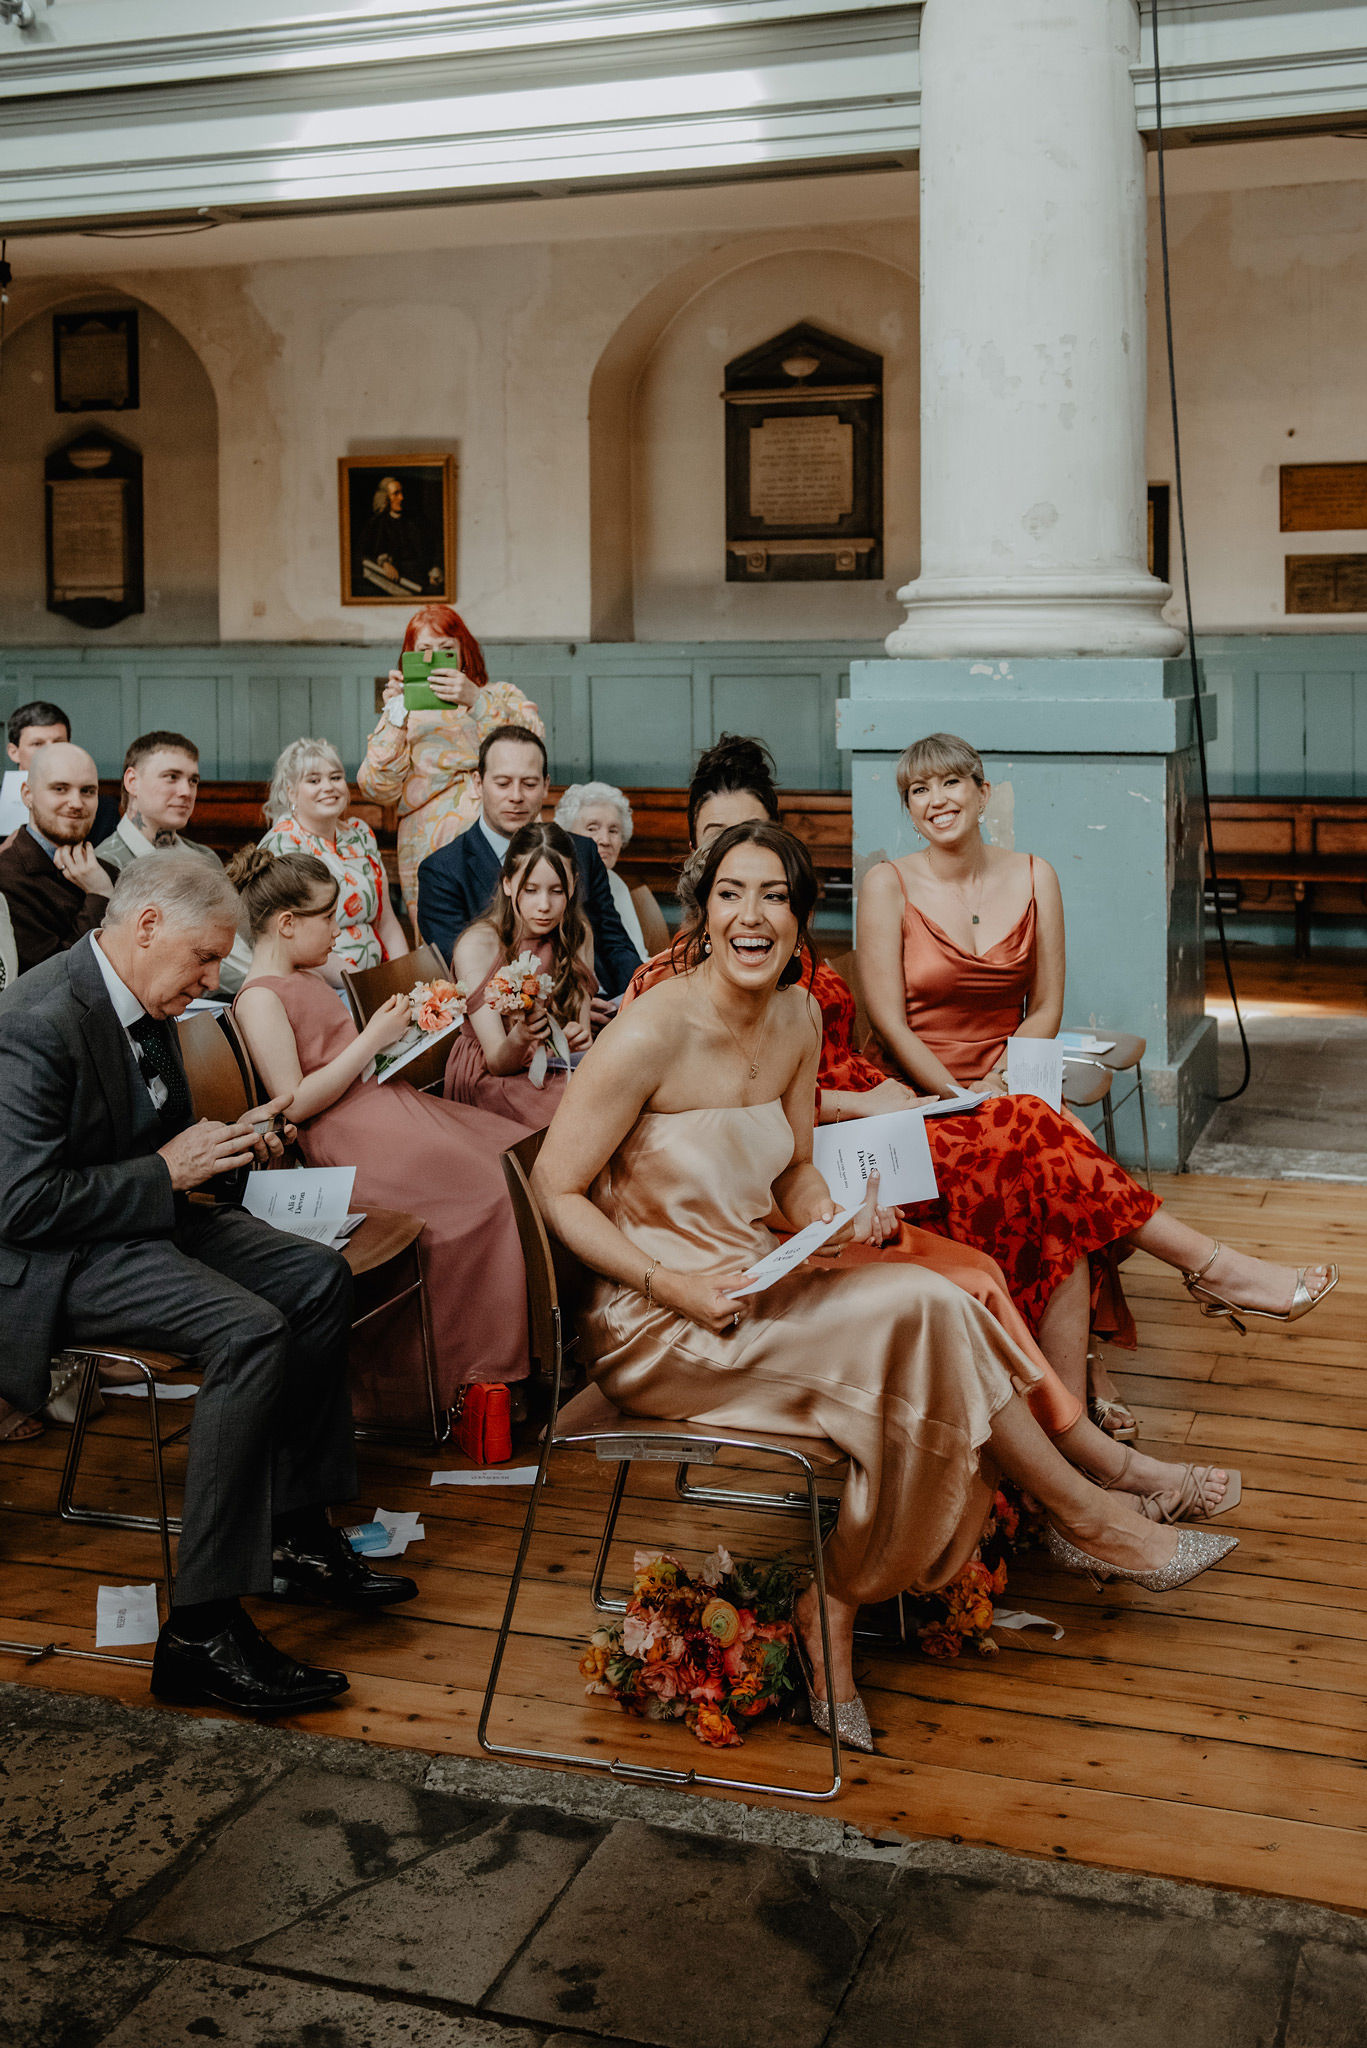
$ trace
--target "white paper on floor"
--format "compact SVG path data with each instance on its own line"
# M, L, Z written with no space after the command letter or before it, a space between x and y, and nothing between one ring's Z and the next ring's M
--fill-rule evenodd
M370 1551L365 1555L376 1559L402 1556L411 1542L425 1540L425 1531L421 1519L421 1512L390 1511L377 1507L373 1512L372 1518L390 1532L390 1542L383 1548Z
M511 1468L488 1467L465 1470L434 1471L431 1476L432 1485L508 1486L533 1484L537 1473L536 1465Z
M193 1398L199 1389L195 1383L159 1383L157 1387L157 1401L175 1401ZM139 1399L148 1399L147 1382L140 1381L134 1384L120 1384L112 1385L101 1383L101 1391L105 1397L112 1396Z
M1063 1628L1046 1617L1024 1611L1013 1611L996 1608L993 1617L993 1626L1015 1631L1038 1627L1050 1631L1055 1641L1063 1638L1065 1632Z
M155 1643L159 1633L159 1622L156 1585L143 1586L97 1587L96 1648L119 1648L129 1645Z

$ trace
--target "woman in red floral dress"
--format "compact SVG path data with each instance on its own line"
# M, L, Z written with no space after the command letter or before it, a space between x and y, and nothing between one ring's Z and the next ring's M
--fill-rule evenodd
M1095 1326L1128 1347L1137 1341L1116 1273L1119 1258L1133 1246L1182 1271L1194 1299L1207 1310L1293 1320L1321 1300L1338 1279L1334 1266L1290 1269L1223 1246L1166 1212L1067 1116L1056 1114L1032 1097L1007 1095L1002 1066L1009 1036L1055 1037L1063 1009L1064 935L1061 893L1052 868L1034 856L984 844L980 827L989 791L980 757L962 739L937 734L908 748L898 764L898 783L923 850L871 868L859 892L859 960L865 995L886 1068L917 1090L947 1099L967 1086L992 1098L974 1114L936 1118L929 1125L936 1164L945 1163L940 1203L913 1213L965 1241L991 1249L1007 1275L1014 1298L1067 1387L1085 1396L1089 1298ZM856 1109L876 1070L853 1055L847 1032L841 1099Z

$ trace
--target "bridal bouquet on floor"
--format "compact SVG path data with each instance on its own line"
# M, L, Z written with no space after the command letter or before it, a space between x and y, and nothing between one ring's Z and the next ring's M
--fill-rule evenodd
M552 977L543 971L535 953L527 952L509 962L492 976L486 986L485 1001L498 1014L509 1016L528 1014L539 1005L548 1004L553 988ZM552 1048L568 1072L572 1064L569 1046L560 1024L547 1011ZM530 1060L529 1078L534 1086L542 1088L550 1061L544 1044L538 1044Z
M626 1712L654 1720L684 1720L701 1743L717 1748L742 1744L741 1724L780 1704L796 1683L788 1671L793 1642L791 1615L798 1579L798 1568L785 1561L735 1564L721 1546L692 1578L671 1553L637 1550L632 1595L622 1620L595 1630L579 1666L589 1694L617 1700Z
M404 1036L377 1056L375 1064L376 1077L382 1081L390 1079L428 1045L458 1029L463 1021L468 1007L467 991L460 982L440 978L415 984L408 994L410 1022Z

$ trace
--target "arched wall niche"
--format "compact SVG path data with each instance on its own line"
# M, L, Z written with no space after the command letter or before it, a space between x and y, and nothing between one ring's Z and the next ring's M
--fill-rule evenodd
M77 646L212 643L219 638L218 405L209 375L195 349L175 325L139 295L112 287L92 287L80 293L52 290L7 337L0 400L0 503L4 508L4 545L0 549L0 636L12 644ZM101 631L92 631L46 609L43 459L76 434L94 426L106 429L141 449L143 460L145 610ZM133 412L58 413L54 408L51 314L132 306L139 312L140 404Z
M894 593L916 574L919 555L919 361L916 278L913 269L848 242L775 236L730 243L672 274L643 299L619 328L598 362L590 390L590 487L592 630L595 640L882 638L899 614ZM724 457L721 390L726 361L804 319L878 352L884 359L885 449L885 577L877 583L748 586L725 582Z

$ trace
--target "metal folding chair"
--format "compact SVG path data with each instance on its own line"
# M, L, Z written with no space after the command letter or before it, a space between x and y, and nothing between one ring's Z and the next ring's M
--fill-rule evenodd
M1114 1128L1115 1114L1132 1098L1137 1099L1143 1144L1143 1171L1146 1184L1151 1190L1152 1176L1142 1061L1146 1053L1146 1039L1138 1035L1113 1032L1103 1026L1065 1027L1101 1039L1113 1037L1114 1042L1110 1050L1085 1056L1110 1070L1113 1075L1134 1075L1131 1083L1118 1098L1112 1090L1105 1095L1103 1112L1107 1147L1114 1157L1116 1151Z
M158 1381L188 1369L183 1359L143 1347L107 1346L68 1347L55 1362L58 1366L72 1364L78 1366L77 1397L70 1438L59 1491L58 1513L68 1523L159 1532L168 1611L173 1597L174 1580L170 1536L180 1533L180 1519L169 1515L163 1459L164 1448L188 1435L188 1424L161 1435L157 1394ZM157 1502L156 1517L77 1504L75 1492L94 1396L102 1378L107 1382L145 1384L152 1470Z
M824 1802L838 1796L842 1782L839 1736L833 1714L829 1736L831 1783L818 1790L795 1789L786 1784L715 1775L698 1769L676 1770L575 1752L536 1749L491 1738L489 1724L550 1461L558 1450L586 1452L618 1467L593 1579L593 1602L600 1611L621 1611L627 1603L608 1601L602 1590L607 1554L632 1463L665 1461L678 1467L677 1486L692 1466L712 1466L726 1450L786 1460L805 1506L825 1666L832 1668L822 1550L822 1517L818 1478L843 1464L843 1455L825 1439L791 1438L760 1432L721 1429L694 1421L642 1421L624 1416L605 1426L561 1427L560 1415L565 1357L575 1339L566 1337L556 1259L529 1177L546 1133L534 1132L503 1153L503 1164L526 1264L530 1347L533 1366L550 1380L550 1412L492 1660L478 1727L479 1746L490 1755L514 1760L577 1766L635 1782L679 1786L695 1785ZM710 1505L754 1507L754 1495L709 1488ZM775 1495L765 1501L791 1514L791 1506Z

